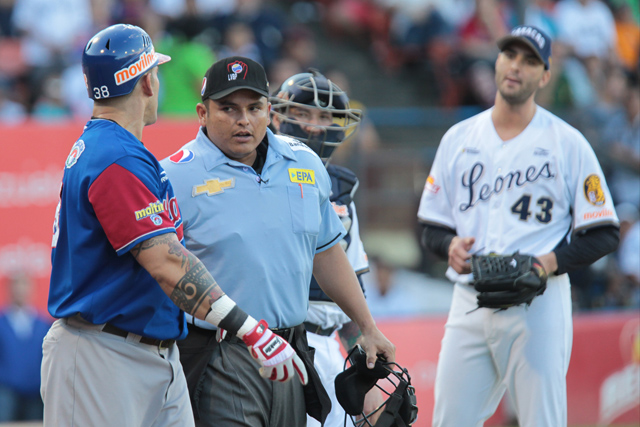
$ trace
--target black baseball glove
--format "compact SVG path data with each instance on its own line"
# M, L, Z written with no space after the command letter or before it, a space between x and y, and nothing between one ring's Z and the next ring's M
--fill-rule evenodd
M479 292L477 299L479 307L503 309L523 304L529 305L536 296L543 294L546 288L547 274L539 260L533 256L517 252L511 255L500 255L496 254L484 255L472 255L471 262L474 288Z

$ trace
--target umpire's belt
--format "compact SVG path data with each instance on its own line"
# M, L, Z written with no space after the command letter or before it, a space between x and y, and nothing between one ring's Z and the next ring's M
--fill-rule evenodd
M289 328L270 328L271 331L285 340L290 343L294 335L294 331L296 327ZM225 341L234 342L244 342L239 338L237 336L233 335L227 333L224 339ZM216 333L216 330L211 330L211 332ZM198 328L202 330L202 328Z
M108 323L101 325L95 325L83 319L79 314L72 317L63 319L67 324L73 327L85 328L90 327L100 328L102 325L101 331L107 333L121 337L126 339L131 336L132 340L145 344L155 346L159 348L167 348L172 346L176 342L173 339L165 340L156 339L143 336L128 332ZM133 339L135 337L141 337L137 340Z
M334 327L324 328L320 325L308 322L304 322L304 324L306 331L319 335L324 336L331 336L336 329L335 325Z

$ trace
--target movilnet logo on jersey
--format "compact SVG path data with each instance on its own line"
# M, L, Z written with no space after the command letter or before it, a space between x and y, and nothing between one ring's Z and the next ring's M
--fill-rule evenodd
M135 211L135 216L137 221L138 221L151 216L155 214L161 213L165 211L163 203L159 201L149 203L149 206L141 210Z
M227 65L228 77L229 81L237 80L238 76L243 73L239 78L245 79L248 71L248 67L244 62L240 61L235 61Z
M133 64L114 73L116 85L120 85L135 78L139 75L148 70L153 64L155 60L155 53L152 49L151 52L142 54L139 60Z
M586 220L596 219L601 218L605 218L610 217L611 219L614 215L614 214L613 210L605 208L595 212L588 212L583 215L583 219Z
M511 34L513 36L524 36L529 38L533 40L537 43L540 50L544 48L546 42L543 36L535 29L531 27L521 27L513 30Z

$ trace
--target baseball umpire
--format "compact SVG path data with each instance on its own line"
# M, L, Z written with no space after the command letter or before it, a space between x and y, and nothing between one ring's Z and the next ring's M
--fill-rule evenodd
M241 310L220 288L201 262L183 246L183 224L172 186L159 163L141 142L143 127L156 122L159 85L157 65L171 59L156 52L149 35L137 26L118 24L98 32L85 46L82 62L89 95L94 101L93 116L67 156L53 230L52 268L48 306L51 315L57 318L43 342L42 381L41 393L44 403L44 424L54 426L193 426L194 421L176 341L187 335L185 311L209 324L224 327L233 336L243 341L271 379L283 380L295 370L306 381L306 369L290 345L271 332L264 320L258 322Z
M309 285L313 274L326 293L358 324L363 333L362 342L372 367L378 353L394 361L396 350L375 326L357 279L340 244L346 233L329 200L331 182L323 163L314 151L300 141L274 135L267 127L271 119L267 77L261 65L245 57L229 57L214 63L206 73L197 110L200 127L196 137L175 154L162 162L173 184L182 210L187 248L199 256L233 298L251 314L265 318L278 334L293 344L306 365L310 382L304 389L298 380L282 384L267 381L248 368L251 361L241 341L226 338L199 320L189 321L189 337L180 343L181 358L190 388L199 426L300 426L306 423L305 410L322 421L328 412L328 405L323 405L326 395L313 365L313 352L308 346L304 327L309 297Z
M346 140L354 134L361 120L361 111L351 108L346 93L338 86L315 69L310 68L309 72L296 74L285 80L275 95L271 97L272 109L272 125L278 134L289 136L303 142L317 153L325 165L331 181L330 201L348 233L340 242L362 287L361 275L369 271L368 261L360 236L356 206L353 199L359 184L356 175L349 169L329 163L336 149ZM347 352L354 346L361 334L358 328L322 290L312 276L310 292L310 302L305 326L310 347L315 348L315 366L332 402L332 409L324 424L328 426L340 426L344 424L345 412L336 398L334 381L336 376L343 371L344 359L335 336L337 332ZM376 406L382 398L375 387L366 397L368 406ZM307 427L320 424L312 418L308 417ZM375 422L375 414L371 421Z
M447 277L456 282L438 363L435 387L434 427L480 426L493 414L506 390L514 404L520 427L567 426L566 375L571 354L572 324L570 283L567 272L584 267L616 249L619 238L618 221L602 170L590 145L578 131L535 103L534 96L550 80L551 39L536 27L520 26L498 41L500 52L495 65L495 79L498 89L493 107L452 127L442 139L422 195L417 218L425 225L424 243L433 251L448 259Z

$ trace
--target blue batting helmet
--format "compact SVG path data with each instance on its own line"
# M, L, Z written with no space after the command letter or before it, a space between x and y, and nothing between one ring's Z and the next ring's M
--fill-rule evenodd
M104 29L91 38L83 51L82 62L83 71L89 97L95 100L117 97L131 93L139 78L155 66L170 60L168 56L156 53L150 37L144 30L134 25L122 24L117 24Z

